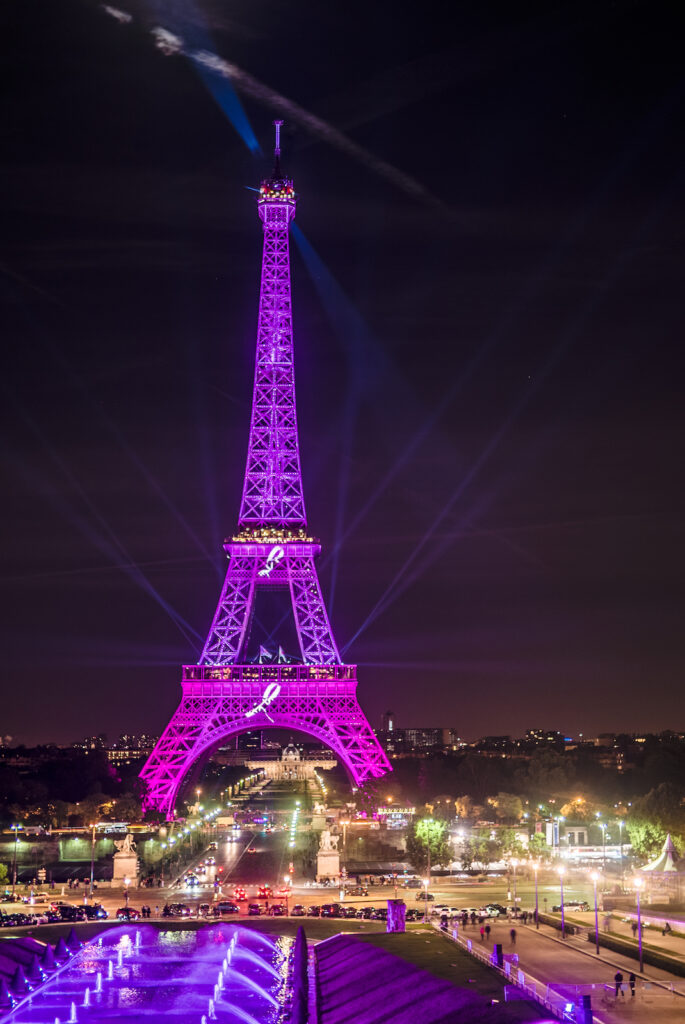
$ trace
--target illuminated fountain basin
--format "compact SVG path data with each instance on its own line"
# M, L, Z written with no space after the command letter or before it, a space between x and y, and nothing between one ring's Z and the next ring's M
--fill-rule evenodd
M160 931L150 926L115 928L88 942L61 972L3 1018L9 1024L87 1024L122 1020L129 1024L155 1024L164 1020L177 1024L210 1024L211 1020L231 1024L276 1024L284 1019L287 1010L286 983L291 939L267 936L244 927L223 924L197 931Z

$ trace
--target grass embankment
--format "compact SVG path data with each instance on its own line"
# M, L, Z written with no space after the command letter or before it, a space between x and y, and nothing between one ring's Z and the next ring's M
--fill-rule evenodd
M405 934L376 933L357 936L361 941L393 954L441 979L447 980L459 987L471 989L488 1001L504 1002L504 979L440 933L419 924L409 924ZM507 1003L507 1021L516 1022L530 1021L535 1018L535 1012L539 1009L535 1003L524 1000Z

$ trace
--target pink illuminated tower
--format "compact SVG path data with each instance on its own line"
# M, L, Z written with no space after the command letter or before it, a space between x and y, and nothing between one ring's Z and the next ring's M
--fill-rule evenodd
M140 774L147 787L146 805L172 817L179 790L194 763L231 737L249 729L282 728L307 732L335 752L358 788L391 768L357 700L356 665L342 664L325 607L315 565L321 546L308 534L301 477L296 413L289 245L289 226L297 208L293 182L282 175L280 167L280 121L276 121L275 165L273 175L262 182L257 202L264 237L253 398L247 460L238 530L224 545L229 561L225 582L199 664L183 667L182 700ZM299 644L298 661L288 663L281 651L274 657L263 651L255 663L245 660L258 588L277 588L289 595Z

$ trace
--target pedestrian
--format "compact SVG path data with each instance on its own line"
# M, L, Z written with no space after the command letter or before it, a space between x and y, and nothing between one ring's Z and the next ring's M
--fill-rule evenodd
M615 987L615 998L617 998L620 990L623 997L625 996L621 987L624 979L622 974L620 970L616 972L614 977Z
M630 988L631 994L631 998L635 998L636 980L636 975L632 972L631 972L628 980Z
M487 925L486 923L485 928L486 941L489 941L491 931L491 927L488 923Z
M156 905L155 908L155 916L159 918L159 914L160 910L159 905Z
M480 933L481 941L482 943L484 941L485 933L485 929L484 925L481 925L480 929Z
M515 945L516 941L516 937L517 933L515 928L511 928L510 933L511 941L512 945Z
M528 917L528 913L527 911L523 911L521 915L522 922L525 926L527 923Z
M638 926L636 921L632 921L631 928L634 939L635 938L638 930Z
M468 913L465 911L463 911L461 917L463 927L466 927L468 923Z
M472 911L470 916L470 920L472 925L475 926L476 922L476 915L475 911Z
M665 935L669 935L672 933L672 929L669 923L667 922L666 921L662 934Z

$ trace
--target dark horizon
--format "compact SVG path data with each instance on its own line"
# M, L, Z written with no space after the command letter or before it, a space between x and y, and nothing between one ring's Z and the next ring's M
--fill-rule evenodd
M440 7L349 6L346 17L304 1L286 14L265 4L180 3L169 15L162 4L123 0L110 12L86 0L24 1L2 11L9 88L2 302L4 316L2 586L5 704L2 733L15 743L68 742L89 734L161 733L179 699L180 666L197 658L215 610L225 566L221 544L237 523L249 425L261 246L253 189L271 168L272 119L283 116L282 164L300 194L292 254L299 429L308 529L323 542L319 572L338 644L359 668L359 699L374 729L389 707L401 725L454 727L467 740L541 726L577 734L678 731L684 722L682 472L683 77L674 12L642 3L455 7L449 33ZM176 50L175 38L190 52L210 51L241 69L234 86ZM338 132L328 134L280 101L298 105Z

